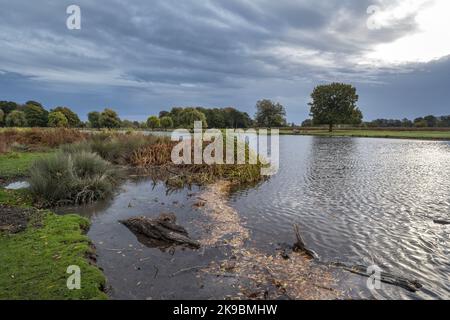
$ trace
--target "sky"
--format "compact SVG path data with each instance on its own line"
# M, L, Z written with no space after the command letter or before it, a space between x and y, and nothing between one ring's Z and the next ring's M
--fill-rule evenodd
M440 115L450 114L450 41L448 31L450 27L450 0L239 0L95 0L33 0L0 0L0 99L23 103L29 100L41 101L48 109L58 106L69 106L85 120L88 112L108 107L116 110L122 118L139 121L175 106L235 107L254 116L256 102L264 97L281 103L286 107L288 121L299 123L308 117L310 94L316 85L337 82L351 83L356 87L360 98L358 104L366 120L381 118L413 118L429 114ZM66 20L73 17L65 11L70 4L79 6L81 13L81 29L68 29Z

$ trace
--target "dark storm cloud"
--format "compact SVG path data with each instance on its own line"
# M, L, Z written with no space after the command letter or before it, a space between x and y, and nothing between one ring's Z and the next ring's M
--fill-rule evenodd
M395 27L374 31L367 28L367 7L377 1L312 1L278 0L169 1L120 0L76 1L82 11L82 30L72 31L65 27L67 5L74 3L66 1L13 1L0 0L1 9L0 18L0 66L1 100L8 99L22 101L29 99L41 100L50 106L65 104L84 114L90 110L109 106L117 108L122 116L141 119L162 109L177 105L207 105L222 106L233 105L252 114L256 100L265 97L279 100L287 106L290 121L299 121L308 115L306 105L309 93L316 83L331 81L349 81L360 87L373 100L362 97L364 103L363 110L372 117L383 115L376 109L374 92L388 92L387 88L398 85L391 75L399 69L364 66L359 63L369 48L379 43L389 42L415 31L414 14L396 22ZM416 71L405 75L404 83L414 82ZM438 70L430 68L432 75L443 76ZM405 108L394 115L409 112Z

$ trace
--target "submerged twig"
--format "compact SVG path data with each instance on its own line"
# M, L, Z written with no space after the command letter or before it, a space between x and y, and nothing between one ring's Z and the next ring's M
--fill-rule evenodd
M179 274L190 271L198 269L200 269L208 267L207 265L200 265L202 266L197 266L186 268L181 269L171 275L171 277L173 277Z

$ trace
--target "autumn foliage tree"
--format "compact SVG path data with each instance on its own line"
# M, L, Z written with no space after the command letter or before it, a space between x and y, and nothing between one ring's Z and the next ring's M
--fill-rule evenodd
M62 112L56 111L52 111L54 112L50 112L48 118L48 126L51 127L68 127L69 125L68 119L66 117Z
M66 118L70 127L79 127L81 123L81 122L77 114L67 107L57 107L54 109L50 111L55 112L61 112Z

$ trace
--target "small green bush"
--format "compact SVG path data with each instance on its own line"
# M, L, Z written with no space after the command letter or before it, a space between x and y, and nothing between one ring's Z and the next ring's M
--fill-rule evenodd
M82 151L77 153L67 153L59 152L49 157L38 160L32 165L30 172L30 191L34 197L37 203L47 207L49 206L73 204L83 204L106 198L111 195L120 179L118 171L108 162L99 157L97 154Z

